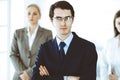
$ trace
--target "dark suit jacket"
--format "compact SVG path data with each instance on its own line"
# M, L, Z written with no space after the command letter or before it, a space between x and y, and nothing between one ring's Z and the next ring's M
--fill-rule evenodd
M35 65L33 69L32 80L63 80L59 78L62 76L80 76L80 80L96 80L96 69L97 57L97 53L95 47L96 46L92 43L88 41L78 37L74 32L73 34L74 36L71 42L66 55L63 61L64 62L60 62L58 46L56 40L57 39L51 40L48 42L47 42L40 47L38 55L36 59ZM41 77L39 73L39 66L42 65L46 66L47 69L50 75L51 76L45 76Z
M39 27L37 33L36 32L36 36L35 38L30 52L29 47L29 45L27 33L27 28L25 28L19 29L15 31L11 46L10 54L10 58L12 62L15 69L14 77L13 80L21 80L19 77L20 74L18 73L22 70L26 70L27 73L30 77L32 73L32 68L35 62L36 57L39 46L45 42L51 39L52 39L52 32L49 30L45 29L41 27Z

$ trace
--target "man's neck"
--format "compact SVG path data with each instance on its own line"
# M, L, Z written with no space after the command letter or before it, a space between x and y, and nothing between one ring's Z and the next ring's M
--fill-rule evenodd
M64 41L70 34L71 33L67 34L59 35L55 36L57 37L62 41Z

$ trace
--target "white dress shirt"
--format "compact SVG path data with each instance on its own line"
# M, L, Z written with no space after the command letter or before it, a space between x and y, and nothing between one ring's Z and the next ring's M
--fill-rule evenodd
M120 44L120 38L119 40L120 36L120 35L116 37L109 40L106 45L104 50L101 56L101 67L100 68L101 80L108 80L108 75L111 74L111 70L114 70L116 75L117 75L119 79L117 80L120 80L120 47L119 42Z
M69 46L73 38L73 34L72 33L63 41L62 41L57 37L56 36L57 43L59 46L60 42L64 42L66 44L64 48L65 54L66 54ZM60 51L60 46L59 49Z
M30 35L29 26L27 30L28 30L28 34L26 35L28 35L29 45L29 50L31 50L32 46L33 43L36 36L37 32L39 26L37 24L37 28L36 26L35 30L32 35Z

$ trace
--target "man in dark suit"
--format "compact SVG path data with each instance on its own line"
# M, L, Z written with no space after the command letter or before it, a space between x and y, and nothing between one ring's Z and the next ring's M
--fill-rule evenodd
M32 80L70 80L96 80L96 69L97 57L97 53L95 47L95 45L91 42L81 38L77 36L75 32L71 32L72 22L73 24L74 18L74 10L71 4L70 4L66 1L58 1L50 7L50 11L49 15L52 23L56 30L56 36L54 39L47 42L42 45L41 46L38 52L39 52L36 59L35 65L33 69ZM65 46L61 47L61 45L62 44Z

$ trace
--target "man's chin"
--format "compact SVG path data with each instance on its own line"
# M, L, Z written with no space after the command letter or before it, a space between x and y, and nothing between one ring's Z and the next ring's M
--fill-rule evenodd
M67 33L60 33L63 35L67 35Z

